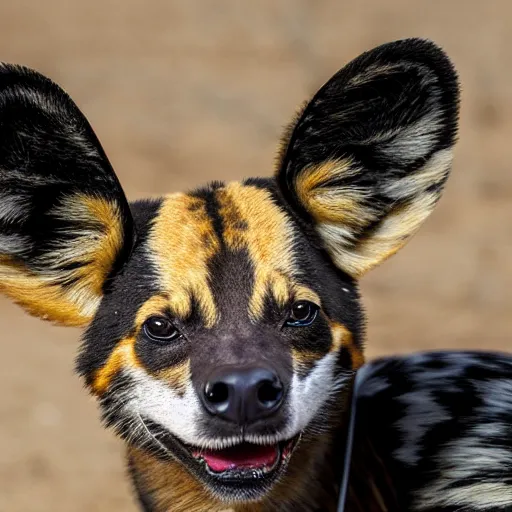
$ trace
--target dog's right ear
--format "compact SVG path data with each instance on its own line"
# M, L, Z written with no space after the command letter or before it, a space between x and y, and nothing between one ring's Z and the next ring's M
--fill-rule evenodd
M337 267L358 278L392 255L407 243L434 209L441 195L450 171L458 125L459 89L456 71L444 51L432 42L419 39L408 39L382 45L359 56L340 70L317 92L285 135L276 178L282 194L296 214L313 230Z
M65 92L51 81L38 73L20 66L0 65L0 290L35 315L67 325L83 325L91 320L100 302L106 281L125 261L134 243L134 228L127 200L102 148L86 119Z

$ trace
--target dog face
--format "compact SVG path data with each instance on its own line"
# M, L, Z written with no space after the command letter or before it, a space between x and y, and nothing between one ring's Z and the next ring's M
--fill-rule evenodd
M227 502L261 499L287 474L297 446L314 451L317 440L338 422L353 372L362 364L363 317L357 286L358 278L402 247L434 209L449 173L457 128L458 90L456 75L444 53L428 41L407 40L385 45L364 54L335 74L302 110L284 135L275 177L227 184L215 183L195 191L129 204L101 147L85 118L64 92L45 77L24 68L6 65L0 68L0 290L37 316L67 325L87 325L77 369L101 405L104 419L129 443L162 458L172 457L217 498Z

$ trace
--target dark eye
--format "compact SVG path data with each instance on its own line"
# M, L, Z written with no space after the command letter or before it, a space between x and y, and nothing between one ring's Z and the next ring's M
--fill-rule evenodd
M302 327L311 325L313 323L317 316L319 308L316 304L308 301L299 301L294 303L292 307L290 316L287 320L286 323L287 326L298 327Z
M170 341L179 338L181 334L168 319L156 316L155 317L151 317L145 321L143 328L147 337L154 341L161 342Z

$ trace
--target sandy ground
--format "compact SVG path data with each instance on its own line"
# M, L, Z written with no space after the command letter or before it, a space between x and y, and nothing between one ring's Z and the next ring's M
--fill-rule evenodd
M186 188L214 178L230 179L271 173L277 136L297 105L346 61L376 44L407 36L430 37L444 46L459 68L463 87L462 127L454 172L440 207L406 249L363 281L369 320L369 356L432 348L511 349L512 260L512 3L508 0L473 1L469 0L378 1L262 0L255 2L195 0L160 0L136 1L4 0L0 2L0 59L32 66L49 75L67 89L91 120L131 199ZM6 300L0 300L0 512L128 512L134 510L121 459L119 443L99 426L96 409L72 371L79 332L50 326L28 317Z

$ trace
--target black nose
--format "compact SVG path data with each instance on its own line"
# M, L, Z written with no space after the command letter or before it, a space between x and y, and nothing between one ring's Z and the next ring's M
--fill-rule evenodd
M240 425L245 425L270 415L279 409L283 400L283 385L277 374L271 370L263 367L247 366L242 368L238 367L221 367L211 375L204 388L203 402L207 410L212 414Z

